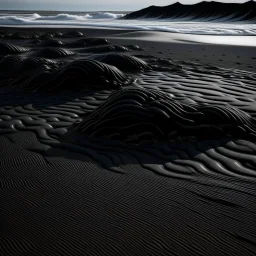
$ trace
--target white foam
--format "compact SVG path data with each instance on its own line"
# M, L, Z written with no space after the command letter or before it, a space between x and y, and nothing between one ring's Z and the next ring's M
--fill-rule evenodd
M115 19L124 17L124 14L116 14L107 12L105 13L100 13L96 14L91 17L93 19Z
M86 21L89 19L115 19L120 18L124 16L124 14L105 13L99 13L95 14L78 15L64 14L59 14L55 16L41 16L36 18L35 20L38 21L42 20L49 21Z
M63 24L63 25L67 24L68 25L69 24L74 25L72 24L78 21L82 22L78 24L82 25L84 21L85 22L91 19L96 20L100 20L105 19L103 20L115 19L120 18L124 16L124 14L119 14L106 12L106 13L87 14L83 15L61 14L60 14L53 16L41 16L38 14L29 14L15 15L1 14L0 17L0 25L21 25L19 24L25 25L23 24L32 25L46 25L49 23L53 25L54 24L58 25Z

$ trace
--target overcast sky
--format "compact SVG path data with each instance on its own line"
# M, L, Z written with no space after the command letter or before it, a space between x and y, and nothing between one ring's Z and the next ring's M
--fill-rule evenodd
M129 11L136 10L152 5L157 5L161 6L171 4L178 0L159 0L155 1L149 0L96 0L0 0L0 9L3 10L47 10L70 11L112 11ZM191 0L180 0L181 3L188 4L192 4L201 1ZM237 3L246 2L246 0L235 0L231 1L227 0L222 0L222 2L235 2Z

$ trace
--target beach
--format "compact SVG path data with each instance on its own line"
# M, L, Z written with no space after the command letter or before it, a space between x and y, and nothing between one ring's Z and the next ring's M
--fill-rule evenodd
M0 31L0 185L1 219L0 242L0 255L204 255L255 255L256 245L256 191L255 186L256 170L256 48L254 36L198 35L117 28L10 26L1 26Z

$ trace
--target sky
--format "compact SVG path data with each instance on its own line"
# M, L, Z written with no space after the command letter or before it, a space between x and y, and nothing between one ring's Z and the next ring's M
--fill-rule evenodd
M171 4L177 2L178 0L125 0L64 0L0 0L0 10L38 10L75 11L132 11L147 7L147 6L154 5L162 6ZM185 4L191 4L196 3L201 1L199 0L181 0L178 2ZM237 3L246 2L246 0L235 0L231 1L227 0L222 0L222 2L235 2Z

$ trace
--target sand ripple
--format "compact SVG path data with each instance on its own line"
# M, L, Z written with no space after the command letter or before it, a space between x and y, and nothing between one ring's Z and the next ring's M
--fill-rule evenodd
M131 55L133 50L141 50L139 47L129 45L124 49L129 49L129 54L98 54L90 59L86 59L80 54L81 50L72 50L77 55L69 55L67 50L56 48L48 48L36 51L42 53L41 57L33 57L34 53L26 55L4 56L0 62L1 92L3 96L1 101L0 116L0 134L10 134L24 132L33 133L43 146L36 148L37 152L46 152L50 155L59 150L70 152L81 154L111 171L122 173L125 165L134 165L160 175L189 179L199 176L229 176L246 179L255 179L255 118L256 73L243 70L222 68L185 61L181 62L150 57L144 60L143 55L136 57ZM119 50L103 39L84 39L79 39L79 47L86 47L86 50L110 49ZM27 165L24 161L18 158L15 165ZM43 43L58 43L55 39L46 39ZM45 38L53 38L53 34L45 34ZM46 59L53 56L55 54L56 60ZM65 54L66 59L57 60Z
M17 46L10 43L4 42L0 42L0 53L1 55L14 54L19 54L29 51L29 49L24 47Z
M143 60L136 57L123 54L109 54L107 55L103 55L97 58L99 60L103 62L117 67L122 70L127 71L140 71L150 69L150 66L144 61Z
M256 129L255 122L250 115L238 109L225 106L193 106L176 101L162 93L156 90L148 90L136 88L121 90L115 93L101 106L87 117L85 117L79 127L80 131L91 136L101 136L108 139L115 139L127 142L135 142L139 143L145 141L173 140L183 136L191 136L197 138L205 139L229 136L251 136L255 138L256 134Z

